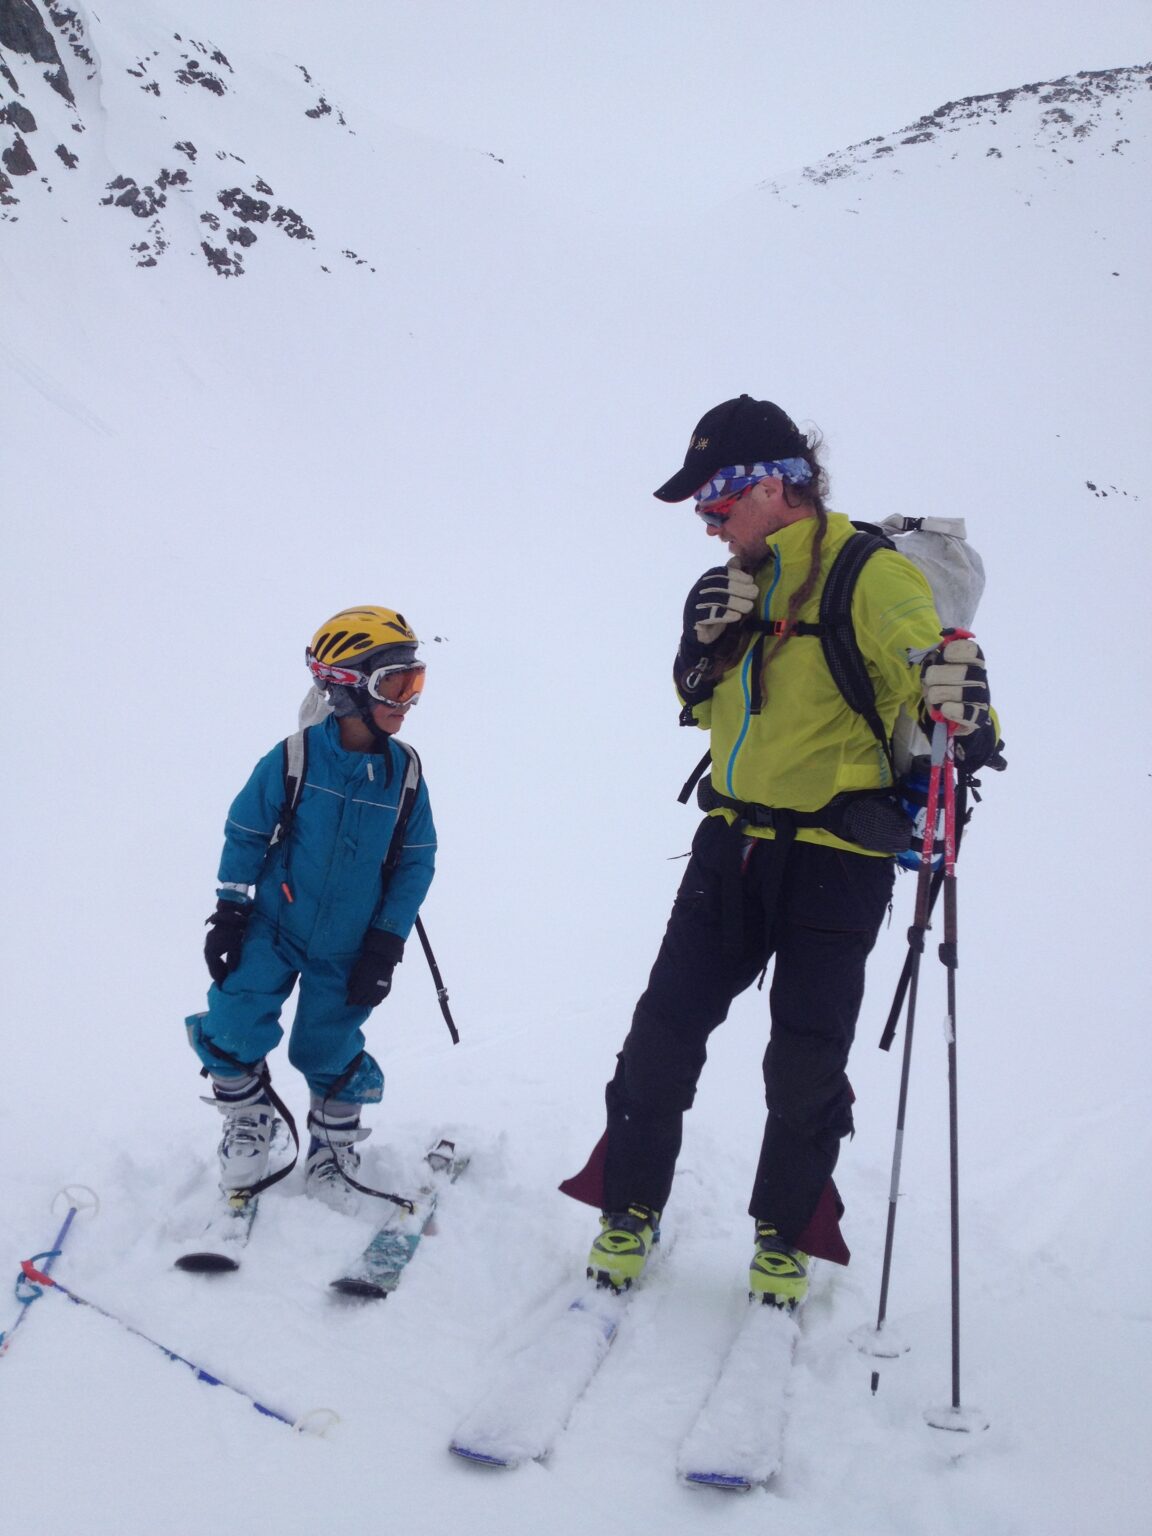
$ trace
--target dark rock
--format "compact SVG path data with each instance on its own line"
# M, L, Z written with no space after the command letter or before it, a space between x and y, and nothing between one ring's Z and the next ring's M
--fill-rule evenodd
M189 141L180 141L175 144L174 148L185 154L188 159L194 163L197 157L197 151L195 146Z
M178 82L185 85L197 84L220 96L226 94L227 89L223 82L214 74L202 70L195 60L186 57L184 69L178 70L175 77Z
M29 55L33 62L45 64L60 64L60 59L54 40L49 32L38 7L30 0L0 0L0 44L13 52Z
M44 76L49 85L66 101L71 105L75 107L75 100L66 71L62 63L55 68L45 70Z
M107 190L114 195L101 199L102 206L112 205L131 209L135 217L150 218L166 205L167 199L164 193L151 185L139 186L132 177L120 175L107 185Z
M37 130L36 120L30 110L18 102L9 102L0 108L0 123L6 123L23 133L31 133Z
M56 0L45 0L49 15L57 30L63 32L74 55L91 67L95 68L95 61L91 53L83 44L85 33L85 27L77 12L71 9L61 9Z
M223 191L218 194L218 201L244 222L266 222L269 218L270 204L264 200L253 198L237 187Z
M55 153L68 168L72 169L76 168L79 163L79 159L77 155L65 147L62 143L56 146Z
M313 232L295 211L279 205L272 217L272 221L280 227L286 234L295 239L314 240Z
M213 247L206 242L202 242L201 248L209 265L220 275L227 277L243 275L243 265L240 257L230 254L228 250L224 248Z
M24 176L35 172L37 167L22 137L17 133L11 146L0 154L0 160L8 172L15 176Z
M248 247L257 242L258 236L249 228L245 226L237 229L228 229L227 238L231 243L238 244L243 247Z

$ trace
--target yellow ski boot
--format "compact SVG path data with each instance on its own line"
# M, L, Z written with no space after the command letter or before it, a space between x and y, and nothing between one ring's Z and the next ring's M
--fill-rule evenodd
M601 1215L601 1232L591 1247L586 1274L600 1286L618 1290L626 1290L640 1277L653 1246L659 1239L659 1213L643 1205L635 1204L620 1212L607 1212Z
M809 1284L809 1256L784 1242L773 1223L758 1221L756 1225L756 1247L749 1270L749 1291L751 1299L793 1310L806 1298Z

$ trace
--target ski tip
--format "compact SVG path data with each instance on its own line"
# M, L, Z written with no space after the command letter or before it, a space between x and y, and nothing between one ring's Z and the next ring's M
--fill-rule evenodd
M390 1294L390 1290L373 1281L351 1277L342 1277L330 1282L330 1287L339 1294L347 1297L364 1300L384 1299Z
M454 1441L449 1444L449 1450L453 1455L477 1465L509 1470L519 1465L517 1460L482 1451L461 1443Z
M756 1485L747 1477L739 1474L729 1474L714 1472L695 1471L682 1473L682 1480L689 1486L715 1488L723 1491L748 1492Z
M239 1269L239 1261L222 1253L206 1251L181 1255L175 1261L175 1267L185 1272L201 1274L216 1274L234 1272Z

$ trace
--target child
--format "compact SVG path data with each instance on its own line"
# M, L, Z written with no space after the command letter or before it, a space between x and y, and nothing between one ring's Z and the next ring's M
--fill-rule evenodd
M285 743L278 744L260 761L229 811L219 872L218 900L204 950L212 980L207 1011L186 1020L190 1041L209 1077L225 1124L220 1145L221 1186L225 1193L250 1190L266 1175L273 1118L266 1058L282 1038L280 1011L297 982L300 990L287 1053L311 1089L305 1192L343 1210L356 1200L347 1181L359 1167L360 1105L381 1101L384 1079L378 1063L364 1050L363 1024L390 990L392 976L433 876L436 839L423 776L387 879L381 879L396 829L409 754L392 741L423 688L425 664L416 660L417 638L399 612L375 606L341 611L319 629L305 652L315 689L326 696L329 714L305 732L306 768L295 811L287 813Z

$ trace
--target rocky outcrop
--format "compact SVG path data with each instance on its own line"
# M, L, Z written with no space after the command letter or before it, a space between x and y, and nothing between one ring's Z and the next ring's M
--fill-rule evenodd
M228 277L244 275L264 240L287 239L301 252L321 251L313 226L288 199L279 201L265 178L248 171L246 146L220 143L237 119L235 112L222 116L218 141L204 143L205 104L242 96L247 89L267 91L267 81L251 82L215 42L181 32L159 37L147 51L117 58L114 33L92 48L85 13L58 0L0 0L0 221L15 219L28 209L28 200L52 191L55 177L77 173L77 186L86 185L84 102L95 104L98 86L106 97L110 71L138 84L134 142L153 145L144 164L120 165L110 181L106 173L85 192L114 217L132 219L132 237L125 248L136 265L148 269L184 250L205 261L212 271ZM352 133L344 116L301 65L286 73L279 109L319 125L315 131L330 135ZM201 227L218 239L176 240L175 230ZM332 253L371 272L373 267L335 241ZM197 110L182 113L182 102L194 100ZM182 117L198 130L180 132Z
M1097 154L1123 153L1127 142L1123 129L1124 102L1152 88L1152 64L1093 71L948 102L896 132L872 138L832 154L800 173L804 181L820 185L873 174L879 166L890 172L899 170L903 156L962 132L990 130L985 136L993 140L1003 135L1002 142L986 142L980 151L986 158L997 159L1028 142L1053 152L1088 148ZM765 189L781 193L784 183L772 181Z

